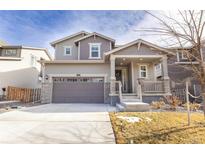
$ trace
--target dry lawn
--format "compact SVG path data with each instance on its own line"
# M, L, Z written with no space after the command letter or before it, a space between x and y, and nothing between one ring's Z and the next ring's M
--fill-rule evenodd
M197 113L191 113L191 126L187 126L187 113L167 112L142 112L144 113L136 112L119 112L117 113L110 113L110 116L115 135L117 144L122 144L128 143L145 144L189 144L194 144L205 143L205 120L203 114ZM136 117L142 118L139 122L131 123L121 119L117 116ZM145 119L152 119L150 121Z

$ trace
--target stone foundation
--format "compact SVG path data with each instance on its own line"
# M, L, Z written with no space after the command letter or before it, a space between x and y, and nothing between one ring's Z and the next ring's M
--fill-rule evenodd
M42 83L41 98L41 103L51 103L52 101L52 83Z
M116 106L116 104L120 103L119 96L110 96L110 103L112 106Z
M145 103L149 103L149 104L153 102L154 101L160 101L158 100L163 99L165 102L164 96L142 96L142 101Z
M104 86L104 103L109 104L110 104L111 100L110 99L109 92L110 94L110 83L106 82Z

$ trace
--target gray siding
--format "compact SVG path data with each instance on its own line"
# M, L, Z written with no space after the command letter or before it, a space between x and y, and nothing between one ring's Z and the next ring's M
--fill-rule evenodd
M205 62L205 47L202 48L203 59Z
M152 50L147 46L143 44L141 46L138 52L138 45L136 44L137 45L133 45L124 49L122 49L122 50L115 53L113 54L120 55L162 55L163 53L163 52L156 50L152 49Z
M98 75L98 74L102 75L107 75L107 81L111 80L110 79L110 65L108 64L49 64L51 65L46 65L45 72L45 74L57 74L55 75L62 74L69 75L69 74L73 75L78 74L83 74Z
M78 48L74 42L76 40L84 36L80 35L79 35L75 37L69 39L56 44L55 49L55 59L58 60L77 60L78 58ZM72 46L72 51L71 55L67 56L64 55L64 46Z
M96 36L95 37L93 36L90 37L81 41L80 42L80 59L83 60L88 60L89 58L89 51L90 53L89 43L101 43L101 60L103 57L104 52L106 52L110 50L110 41L100 37Z

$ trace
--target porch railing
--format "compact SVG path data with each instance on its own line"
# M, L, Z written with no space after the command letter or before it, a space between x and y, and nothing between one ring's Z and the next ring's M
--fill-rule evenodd
M163 93L165 92L164 87L164 81L141 81L141 84L143 93Z
M119 95L120 103L122 99L122 85L121 81L115 81L115 89L116 95L117 93Z

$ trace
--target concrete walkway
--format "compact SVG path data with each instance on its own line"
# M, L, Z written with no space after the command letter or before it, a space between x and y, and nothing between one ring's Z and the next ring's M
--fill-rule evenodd
M108 106L110 105L98 104L47 104L23 109L0 114L0 143L69 143L115 143L115 140L113 132L108 113L108 111L115 111L115 108Z

